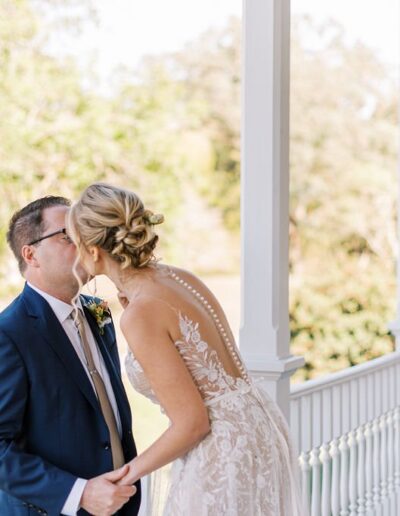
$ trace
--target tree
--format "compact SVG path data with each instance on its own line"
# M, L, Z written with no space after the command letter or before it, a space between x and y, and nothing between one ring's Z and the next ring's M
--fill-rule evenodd
M85 87L82 75L72 60L60 60L46 52L46 22L60 0L4 0L0 4L0 173L2 200L0 212L3 221L7 221L13 211L34 198L50 193L76 197L88 183L102 179L138 190L150 206L164 213L168 222L160 231L166 243L161 253L163 259L176 261L192 252L190 259L195 267L234 269L238 260L227 261L238 247L240 178L240 23L232 18L223 30L210 30L179 52L146 59L138 70L121 73L118 88L107 98ZM342 29L334 22L318 28L304 18L293 22L291 107L290 286L290 314L293 352L304 355L308 364L296 377L308 378L367 360L394 348L386 324L394 316L395 284L397 132L397 91L387 69L370 50L360 45L346 45ZM5 248L5 222L0 239L0 284L4 292L10 285L11 259ZM88 18L79 11L81 5L78 0L67 0L79 10L60 10L49 21L58 23L71 15ZM318 50L305 47L303 34L315 32L323 43ZM192 222L205 219L203 230L190 231ZM223 247L229 248L222 260L216 252Z
M341 28L333 23L321 28L319 36L326 46L317 51L309 51L300 43L299 32L315 30L306 19L294 26L292 63L291 120L291 322L293 350L305 354L308 366L301 376L308 377L349 366L380 355L393 349L393 342L388 335L387 324L394 315L395 297L395 281L394 260L396 241L395 215L396 205L397 118L394 114L397 94L388 73L372 52L360 45L346 47Z

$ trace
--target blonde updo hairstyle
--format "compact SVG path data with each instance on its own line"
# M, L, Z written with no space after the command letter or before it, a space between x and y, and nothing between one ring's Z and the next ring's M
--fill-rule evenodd
M97 246L107 252L111 258L120 263L122 269L129 267L142 268L155 261L154 250L158 241L158 237L154 230L154 225L163 223L163 216L155 214L144 208L143 202L134 192L102 183L94 183L85 189L80 198L71 208L69 215L69 226L68 230L78 249L78 254L81 247Z

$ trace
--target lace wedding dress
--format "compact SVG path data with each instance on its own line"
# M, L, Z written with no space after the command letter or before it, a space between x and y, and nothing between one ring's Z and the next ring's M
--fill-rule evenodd
M181 337L175 344L194 380L208 409L211 431L197 446L172 464L169 492L163 514L167 516L304 516L297 490L297 461L291 449L287 425L279 410L266 393L250 379L242 362L235 344L230 341L228 332L220 321L215 310L204 297L175 273L170 270L170 276L193 293L210 314L233 360L241 374L239 378L231 377L224 369L217 353L202 339L198 322L189 319L184 313L177 312ZM156 403L156 398L139 364L131 352L126 357L126 370L133 387Z

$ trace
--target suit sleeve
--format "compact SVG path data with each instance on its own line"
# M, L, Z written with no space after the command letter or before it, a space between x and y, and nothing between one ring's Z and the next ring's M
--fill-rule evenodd
M24 417L28 401L29 390L28 379L23 360L13 341L0 329L0 489L26 503L28 507L39 508L52 515L59 515L64 504L77 478L67 472L61 470L37 456L25 452L19 443L24 439Z

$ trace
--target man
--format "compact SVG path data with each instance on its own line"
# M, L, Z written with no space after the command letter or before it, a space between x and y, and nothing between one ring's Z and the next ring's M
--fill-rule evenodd
M71 302L79 287L73 272L76 250L65 230L65 219L70 203L66 198L49 196L30 203L12 217L7 236L8 242L18 262L20 270L27 282L23 291L0 315L0 516L47 514L51 516L92 514L133 516L138 513L140 502L140 483L133 486L121 486L117 484L129 468L122 465L137 455L131 429L131 417L129 405L120 376L120 364L112 320L100 321L84 305L93 298L79 297L76 310ZM87 279L85 272L78 266L76 271L84 284Z

